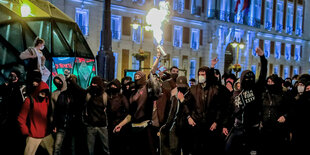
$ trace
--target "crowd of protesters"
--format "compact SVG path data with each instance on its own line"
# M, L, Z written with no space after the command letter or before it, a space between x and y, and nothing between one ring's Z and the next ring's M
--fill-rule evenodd
M1 138L0 151L18 155L23 154L28 155L41 154L58 155L95 154L120 155L125 154L148 155L243 155L256 154L260 155L289 154L301 154L307 151L306 143L309 139L306 128L310 99L310 75L304 74L284 79L274 74L267 77L267 61L262 50L258 47L256 51L261 63L259 77L249 70L243 71L239 79L233 74L222 74L214 68L218 61L216 58L211 61L211 67L204 66L198 69L198 79L187 80L186 76L178 76L179 69L174 66L168 71L156 72L161 55L159 51L151 71L148 75L141 71L136 72L133 79L125 77L120 81L116 79L107 81L97 76L93 77L88 88L84 89L77 84L77 77L67 71L65 75L59 74L53 78L53 82L58 89L51 93L46 80L43 64L44 56L40 56L40 49L44 48L44 41L39 41L35 47L22 54L22 58L32 59L33 67L27 70L26 83L21 83L21 76L19 70L12 70L9 75L8 82L0 86L2 100L0 106L0 132Z

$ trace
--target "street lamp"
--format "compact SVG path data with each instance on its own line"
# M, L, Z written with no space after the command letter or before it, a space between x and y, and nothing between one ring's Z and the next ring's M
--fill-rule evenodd
M141 67L141 62L145 60L147 57L147 55L145 55L143 50L142 47L143 38L142 40L143 35L142 37L143 32L142 34L143 28L146 31L150 31L150 26L145 24L143 19L142 18L140 22L136 16L135 18L131 25L134 30L138 30L140 26L140 47L138 51L138 53L132 55L139 61L139 70L143 69Z
M241 65L239 63L239 51L240 49L244 49L245 45L243 41L243 40L242 38L240 42L235 41L237 40L235 39L231 44L233 48L236 48L237 46L237 53L236 62L233 66L232 68L236 73L237 78L238 76L238 72L242 71L241 70Z

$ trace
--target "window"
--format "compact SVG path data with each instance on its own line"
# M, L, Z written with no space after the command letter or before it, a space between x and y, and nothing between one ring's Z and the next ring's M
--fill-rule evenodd
M184 12L184 0L174 0L173 3L173 10L174 10L181 14Z
M113 54L115 58L115 68L114 73L115 71L114 75L114 78L117 78L118 64L118 53L114 52L113 53Z
M297 14L296 21L297 22L296 25L296 33L295 31L296 35L300 36L302 35L302 31L303 17L303 8L302 6L298 6L297 10Z
M113 15L111 15L111 27L112 35L112 39L119 40L121 39L121 18L122 20L121 16Z
M265 40L264 50L264 54L266 57L267 59L270 55L270 40Z
M190 60L190 75L189 79L194 78L195 80L196 66L196 60Z
M291 44L286 44L285 49L285 58L286 60L290 60L291 52Z
M271 30L272 26L273 9L273 2L272 0L268 0L266 1L265 16L265 29L270 30Z
M202 6L201 8L202 2L201 0L192 0L191 3L192 1L191 6L191 14L196 15L200 15L201 11Z
M75 20L81 30L83 34L84 35L88 35L89 33L89 11L88 9L76 8L75 16Z
M276 42L275 47L275 57L276 59L280 59L281 53L281 42Z
M254 0L254 10L255 16L254 17L259 20L261 19L261 7L262 3L261 0Z
M258 46L259 48L259 39L255 39L254 42L253 46L252 53L253 56L257 56L255 48L256 49Z
M256 73L256 65L252 65L251 68L252 71L255 75Z
M286 33L291 34L292 34L293 28L293 18L294 12L293 3L288 3L287 11L286 22Z
M280 67L276 66L274 68L274 74L277 74L278 76L279 72L279 68Z
M133 3L138 3L136 4L143 5L145 2L145 0L132 0Z
M299 69L298 68L294 68L294 75L299 75Z
M176 48L177 47L181 48L182 46L182 41L183 31L183 27L181 26L174 25L174 37L173 44Z
M191 45L190 45L192 49L198 50L199 48L200 31L201 30L192 28L191 31Z
M284 78L288 78L289 74L289 71L288 67L285 67L284 72Z
M282 32L283 26L283 11L284 5L283 7L283 2L284 1L280 0L277 2L276 15L276 31L281 32Z
M132 57L132 69L137 70L139 70L140 63L133 55Z
M141 36L141 25L139 26L135 29L133 27L132 32L132 40L137 43L140 44L141 38L140 40ZM139 22L141 22L141 19L139 19ZM143 35L142 36L143 38Z
M180 67L179 66L179 58L172 58L172 66Z
M296 61L300 61L300 56L301 46L300 45L296 45L295 48L295 53L294 60Z

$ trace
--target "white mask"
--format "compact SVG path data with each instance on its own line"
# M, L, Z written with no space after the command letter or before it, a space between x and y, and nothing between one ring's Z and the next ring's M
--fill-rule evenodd
M43 50L45 46L44 45L40 47L40 50Z
M198 79L198 83L205 83L206 80L204 76L199 76Z
M299 86L297 87L298 93L303 93L305 89L305 86Z

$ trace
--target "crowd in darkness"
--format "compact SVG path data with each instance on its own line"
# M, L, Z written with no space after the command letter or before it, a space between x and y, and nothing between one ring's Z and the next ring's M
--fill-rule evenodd
M203 66L198 69L198 78L189 80L184 76L178 76L179 69L173 65L169 70L158 72L157 68L162 54L157 49L157 57L148 75L141 71L135 72L134 79L126 76L119 80L107 81L98 76L93 77L88 88L84 89L77 84L78 78L67 70L64 74L57 74L52 80L58 90L51 92L46 80L50 73L44 68L45 58L41 51L44 47L44 40L37 38L34 46L21 53L20 58L29 61L27 68L25 80L23 80L20 71L16 69L11 70L6 82L0 86L1 101L0 106L0 154L29 155L41 154L58 155L85 155L102 154L121 155L126 154L151 155L247 155L304 154L307 150L307 142L310 138L305 127L309 117L308 113L310 102L310 75L306 74L296 75L291 78L283 79L274 73L267 77L267 61L261 48L256 49L257 57L260 61L260 73L257 77L251 70L244 70L239 78L230 73L221 74L215 67L219 60L215 58L211 60L211 67Z

